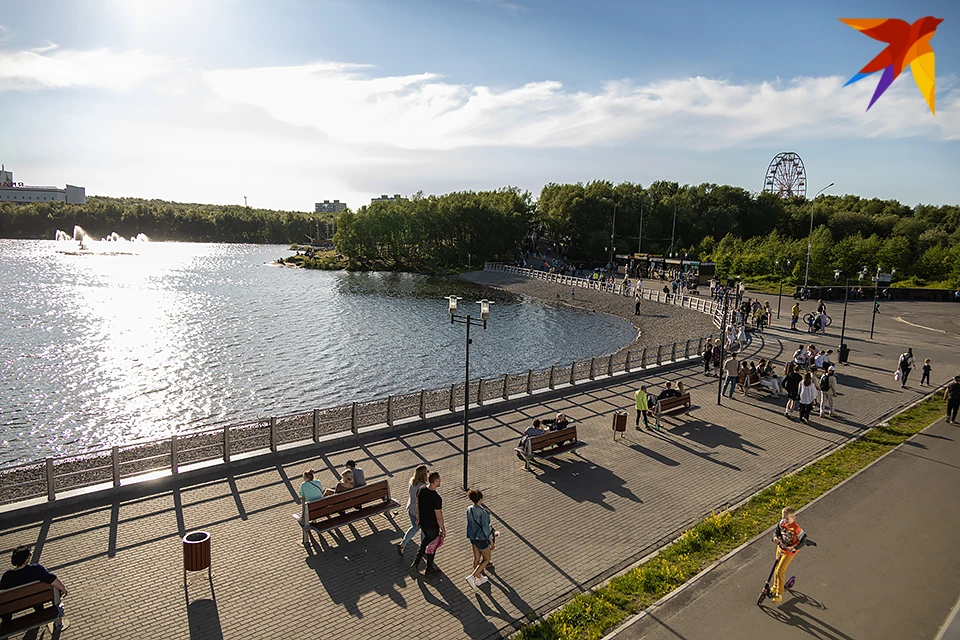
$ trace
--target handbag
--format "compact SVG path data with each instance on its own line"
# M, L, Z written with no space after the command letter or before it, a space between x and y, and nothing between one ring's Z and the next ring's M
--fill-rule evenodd
M425 549L425 554L432 555L436 554L436 553L443 544L444 540L444 536L441 534L436 538L429 543Z
M894 376L895 381L900 381L901 379L901 370L898 368L895 373Z

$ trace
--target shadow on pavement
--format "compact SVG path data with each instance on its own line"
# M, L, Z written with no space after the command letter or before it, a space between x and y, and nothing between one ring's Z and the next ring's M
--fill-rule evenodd
M482 611L475 607L471 601L451 580L441 569L429 576L421 576L416 580L425 601L454 617L462 624L464 636L478 640L499 637L499 629L486 618Z
M653 436L658 438L665 442L669 443L686 452L718 465L722 466L735 471L741 471L741 468L732 464L715 458L716 453L710 452L702 452L687 446L676 440L670 438L658 432L652 432Z
M388 598L399 607L406 608L407 604L400 590L412 576L406 570L407 562L392 570L384 566L383 550L392 547L391 543L396 537L396 531L388 529L377 530L375 517L368 522L375 533L359 537L353 527L354 539L348 540L338 531L334 537L338 538L338 543L335 547L327 543L324 533L312 539L305 562L318 576L321 590L326 593L334 604L344 607L349 614L357 619L364 617L359 605L360 598L369 593L375 593ZM310 585L304 585L304 589L310 590ZM383 605L371 604L377 608Z
M556 459L558 466L551 468L540 467L544 471L535 475L537 479L550 485L565 495L578 502L592 502L610 511L615 511L614 507L606 503L605 493L609 492L639 504L644 502L627 488L625 480L610 470L583 459L569 461Z
M852 637L816 617L810 612L800 607L808 607L815 610L828 610L824 604L799 591L791 590L789 598L785 598L782 604L778 607L762 606L761 609L769 616L783 623L806 633L818 640L854 640Z
M203 598L189 603L187 607L188 625L191 640L223 640L223 635L216 599Z
M686 438L710 448L716 448L721 446L740 450L751 455L759 455L756 451L748 450L748 448L765 452L764 448L745 439L739 434L720 425L700 420L693 420L684 422L667 430L671 434Z

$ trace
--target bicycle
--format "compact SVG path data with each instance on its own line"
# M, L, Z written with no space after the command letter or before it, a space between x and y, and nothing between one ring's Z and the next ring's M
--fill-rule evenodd
M816 317L814 313L808 313L802 318L808 327L808 332L814 332L813 328ZM832 320L829 316L823 315L821 318L821 325L819 331L825 333L826 328L832 324Z

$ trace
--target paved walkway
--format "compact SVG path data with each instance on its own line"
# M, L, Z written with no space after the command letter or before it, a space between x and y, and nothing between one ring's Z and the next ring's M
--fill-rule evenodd
M859 640L933 640L960 593L960 556L955 552L951 532L960 525L960 427L940 422L912 439L855 478L798 514L798 520L818 546L802 550L787 571L798 579L794 590L785 594L782 604L757 607L756 599L772 565L775 550L767 535L751 544L655 610L616 634L616 640L675 640L701 638Z
M472 420L471 476L484 492L495 524L503 533L495 555L496 573L478 594L463 581L471 562L463 512L468 503L460 490L462 427L454 420L431 430L372 438L335 451L320 450L311 458L243 473L226 473L222 479L132 500L107 501L101 506L29 522L1 522L0 548L5 556L16 544L35 544L37 559L59 574L71 590L67 603L71 638L301 638L353 636L376 638L492 638L511 630L528 616L549 611L576 592L624 568L716 508L738 501L796 466L823 453L917 397L920 390L894 388L890 370L901 347L862 344L853 365L841 371L840 417L803 426L782 417L782 402L763 395L717 403L716 382L692 367L668 374L691 390L696 408L687 416L670 420L663 433L628 432L626 440L614 444L610 428L612 411L630 406L637 380L616 379L592 389L572 388L564 397L519 409L503 408ZM387 477L395 495L402 496L413 467L427 461L442 473L449 540L437 558L442 573L432 579L413 576L393 548L406 524L403 513L392 523L381 516L320 537L309 554L297 545L300 534L292 518L299 475L306 467L317 467L326 486L333 481L332 471L350 458L358 459L371 481ZM526 473L510 449L530 419L560 410L578 419L585 447ZM186 593L182 588L180 534L197 528L213 533L214 589L201 573L193 575ZM795 349L793 336L772 330L756 339L748 351L781 361ZM665 378L650 376L647 384L660 384Z

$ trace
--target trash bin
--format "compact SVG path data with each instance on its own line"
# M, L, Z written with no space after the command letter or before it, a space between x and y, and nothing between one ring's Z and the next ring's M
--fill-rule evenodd
M208 569L208 575L212 580L211 565L211 537L208 532L200 531L187 533L182 539L183 547L183 556L184 584L186 587L186 576L188 571L200 571L204 569Z
M839 346L838 362L842 364L848 364L848 361L850 350L845 342Z
M627 412L623 411L615 411L613 415L613 422L612 426L614 433L614 439L615 441L618 433L622 434L626 431L627 419Z

